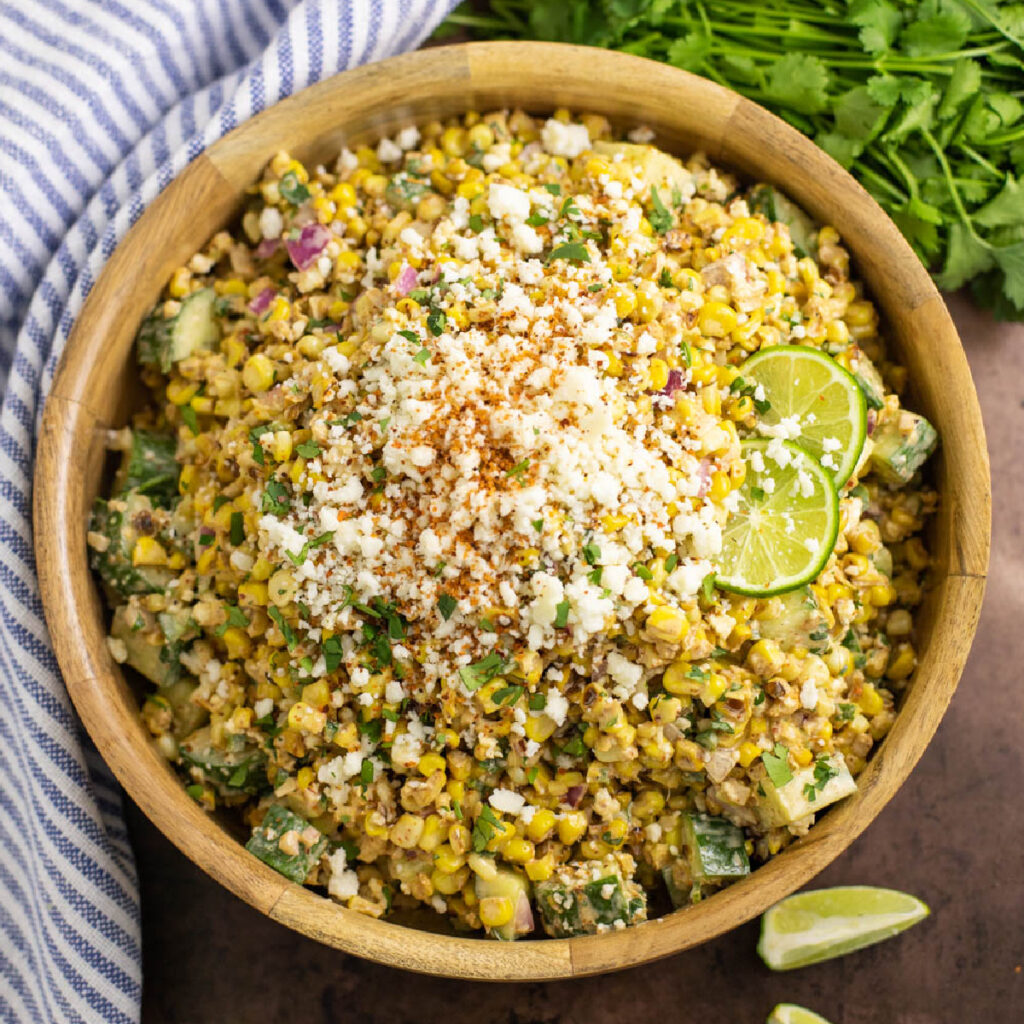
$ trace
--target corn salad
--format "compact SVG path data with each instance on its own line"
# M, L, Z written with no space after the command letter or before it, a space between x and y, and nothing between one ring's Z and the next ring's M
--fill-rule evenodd
M723 534L746 474L740 441L757 430L759 398L739 370L750 354L782 343L815 347L852 372L868 396L870 430L915 432L918 421L899 404L907 373L887 360L876 310L855 279L836 231L790 215L697 154L683 163L653 147L643 129L621 139L602 117L497 112L411 128L315 168L278 153L252 190L237 233L221 232L174 274L139 337L139 359L155 400L110 441L124 456L109 499L98 500L88 541L114 610L109 649L153 683L141 712L160 752L180 769L192 797L207 809L230 808L253 829L249 850L286 876L369 916L426 906L464 928L511 940L536 929L558 937L624 927L709 895L806 832L820 809L843 797L894 720L897 696L916 666L913 617L930 559L919 535L937 500L911 462L864 456L840 492L840 535L822 571L810 585L776 596L744 597L714 587Z

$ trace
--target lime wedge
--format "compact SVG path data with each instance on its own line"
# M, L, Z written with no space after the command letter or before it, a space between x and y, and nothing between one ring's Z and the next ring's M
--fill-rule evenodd
M866 400L863 392L853 376L828 355L808 345L771 346L750 357L739 369L745 384L763 387L764 397L758 406L761 432L791 439L811 453L830 471L837 488L841 488L856 467L866 439Z
M765 1024L830 1024L827 1020L818 1014L798 1005L797 1004L779 1004L774 1008Z
M740 447L746 462L746 478L737 492L738 506L725 524L716 587L750 596L767 596L792 590L814 579L821 571L833 550L839 526L838 496L831 477L811 454L791 442L761 438L744 441Z
M777 903L763 915L758 952L764 962L774 970L787 970L835 958L891 937L917 923L930 913L928 906L912 895L893 890L863 886L849 886L797 893Z

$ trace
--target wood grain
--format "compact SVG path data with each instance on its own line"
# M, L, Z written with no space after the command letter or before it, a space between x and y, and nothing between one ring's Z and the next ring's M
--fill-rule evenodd
M155 824L203 870L261 911L306 935L361 956L426 973L477 979L538 980L591 974L639 964L695 945L749 920L824 868L866 827L897 790L927 746L955 689L975 631L988 563L990 532L989 470L976 394L956 331L929 277L892 223L853 179L799 133L750 102L697 77L646 60L602 51L541 43L480 43L418 52L335 77L288 99L243 125L194 161L149 208L119 247L97 282L73 330L45 410L36 468L35 513L36 554L47 621L68 689L90 734L126 789ZM540 113L561 105L603 113L621 126L650 125L662 146L682 152L700 149L747 175L779 184L819 219L837 226L886 318L897 355L910 368L914 401L936 424L944 441L936 466L943 507L931 530L938 561L935 583L923 610L920 665L892 731L860 777L858 794L827 813L809 834L743 881L697 905L636 928L594 937L506 944L437 934L363 917L284 879L248 854L223 823L202 813L152 747L137 714L137 699L106 648L105 613L86 563L87 512L100 484L104 428L124 424L135 390L132 349L135 331L170 272L237 213L243 191L277 150L286 147L308 161L329 161L338 150L412 122L501 105L519 105Z

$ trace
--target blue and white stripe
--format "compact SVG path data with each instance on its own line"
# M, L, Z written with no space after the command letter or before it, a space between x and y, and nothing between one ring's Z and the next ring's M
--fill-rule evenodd
M0 5L0 621L0 1021L133 1023L139 1016L142 970L137 879L121 813L120 791L84 735L62 685L42 615L32 550L31 495L35 432L57 359L86 294L118 241L160 190L206 146L261 109L335 72L419 46L455 0L4 0Z

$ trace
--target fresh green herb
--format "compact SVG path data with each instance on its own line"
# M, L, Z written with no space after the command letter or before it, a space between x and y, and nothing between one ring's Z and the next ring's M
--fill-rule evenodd
M583 557L587 564L594 565L601 554L600 547L592 542L588 542L582 549Z
M281 517L290 509L291 501L287 487L280 481L276 479L269 479L266 484L262 498L262 511Z
M439 309L432 309L429 313L427 319L427 326L430 332L434 337L439 336L444 332L446 323L446 317L443 311Z
M521 698L524 692L524 687L518 685L512 684L499 689L492 695L491 700L496 706L513 705Z
M500 674L507 668L507 664L497 651L492 651L478 662L459 668L459 674L464 684L468 690L475 691Z
M533 765L527 771L527 780L529 785L534 785L539 774L539 766Z
M215 534L211 533L200 533L198 541L200 547L206 547L212 545L215 539Z
M460 800L452 800L452 809L454 815L458 821L462 821L464 817Z
M201 799L204 793L204 787L199 784L192 784L185 788L186 793L193 799L197 801Z
M689 368L692 366L692 352L689 344L685 341L681 341L679 346L681 359L684 367Z
M485 632L494 632L495 628L493 623L490 618L484 617L479 620L479 627Z
M653 572L645 565L640 562L636 562L632 567L636 575L646 581L653 580L654 576Z
M856 715L858 710L857 705L850 703L840 703L837 708L836 717L840 723L847 723L852 721Z
M765 499L765 492L763 488L756 486L752 486L750 490L751 497L757 502L763 502Z
M659 277L659 287L666 288L672 287L672 277L671 273L667 267L663 268Z
M340 638L335 636L325 639L322 644L321 648L325 661L325 666L328 672L333 672L340 666L343 654L343 650Z
M1024 319L1024 108L1021 82L1024 65L1024 16L1016 0L839 0L825 5L808 0L702 2L698 0L500 0L483 13L477 5L462 4L441 27L485 38L536 38L609 48L663 61L723 84L767 107L807 135L852 173L886 210L942 287L952 290L970 282L977 301L1004 319ZM656 231L662 222L656 208L648 215Z
M710 573L703 578L700 587L700 597L706 604L710 603L714 600L715 588L715 573Z
M189 429L193 436L197 436L199 432L196 410L190 405L181 406L181 412L182 418L185 424Z
M588 286L588 292L595 293L601 291L607 286L601 283L596 283Z
M321 451L319 444L315 441L311 440L303 442L296 446L295 452L302 458L309 459L316 457Z
M262 425L251 430L249 434L249 438L253 446L252 456L254 461L261 466L265 464L265 452L259 439L265 434L269 432L271 428L267 425Z
M754 696L753 705L755 706L759 706L765 702L766 696L764 689L760 687L758 687Z
M375 745L379 743L382 733L382 722L376 718L368 721L362 721L357 723L357 729L360 735L366 736L371 743Z
M309 189L299 181L294 171L290 171L282 176L278 184L278 190L281 196L294 205L299 205L310 197Z
M422 366L431 358L430 350L423 346L413 357L413 361Z
M561 193L561 185L556 183L547 183L542 186L543 188L553 195L558 197Z
M570 609L570 604L568 600L563 600L556 605L556 616L554 622L555 628L561 629L566 628L568 621L568 617Z
M369 786L373 781L375 772L373 762L369 759L365 757L361 764L360 773L360 783L364 788Z
M498 828L499 822L489 805L483 804L474 825L471 837L473 848L476 853L482 853Z
M587 579L592 583L596 585L600 585L603 575L603 567L599 566L591 571L587 576Z
M542 711L546 706L546 696L541 693L534 693L529 696L528 703L529 709L535 711Z
M651 193L652 208L648 213L648 219L653 229L660 235L665 235L673 226L673 217L669 210L665 207L658 194L657 188L652 186Z
M530 460L527 458L513 466L507 471L506 475L517 479L521 482L524 474L529 470Z
M482 215L478 214L472 214L468 221L470 229L475 233L481 233L484 229L484 221Z
M666 557L664 564L665 572L670 573L677 567L679 560L678 554L674 552Z
M692 664L687 671L687 677L694 680L702 683L708 681L710 677L710 672Z
M776 787L783 786L792 780L793 776L788 763L788 748L781 743L776 743L772 751L766 751L762 753L762 760L769 778Z
M387 471L385 467L379 465L374 467L370 474L371 480L377 484L381 483L386 479Z
M403 329L397 333L413 344L420 344L420 340L416 333L408 329Z
M231 500L224 495L219 494L214 498L213 507L214 514L221 508Z
M577 733L565 744L561 748L561 753L574 757L581 757L586 753L586 748L581 735Z
M537 211L527 218L525 222L528 225L532 227L538 227L543 226L549 223L549 217L542 211Z
M558 259L562 259L584 263L590 262L589 254L584 243L580 242L567 242L559 245L552 249L547 259L548 263Z
M544 519L542 518L530 522L535 531L539 533L543 532L544 524Z
M215 630L216 636L223 636L230 627L243 628L249 625L250 620L240 608L234 605L226 604L227 620Z
M442 574L446 566L446 562L442 560L436 566L433 571L434 578L439 578Z
M278 607L271 604L268 608L268 614L278 627L285 639L288 650L291 651L296 647L298 642L293 630L285 620L282 613Z
M457 602L455 598L446 593L442 593L438 600L438 608L442 616L445 621L449 620L451 616L457 608Z
M832 765L827 757L818 757L815 762L813 774L814 781L805 784L803 791L809 802L814 802L818 793L822 792L830 780L839 774L839 770Z
M303 564L309 551L326 543L333 538L334 531L327 531L305 542L299 553L295 554L289 551L285 551L286 556L297 566Z

